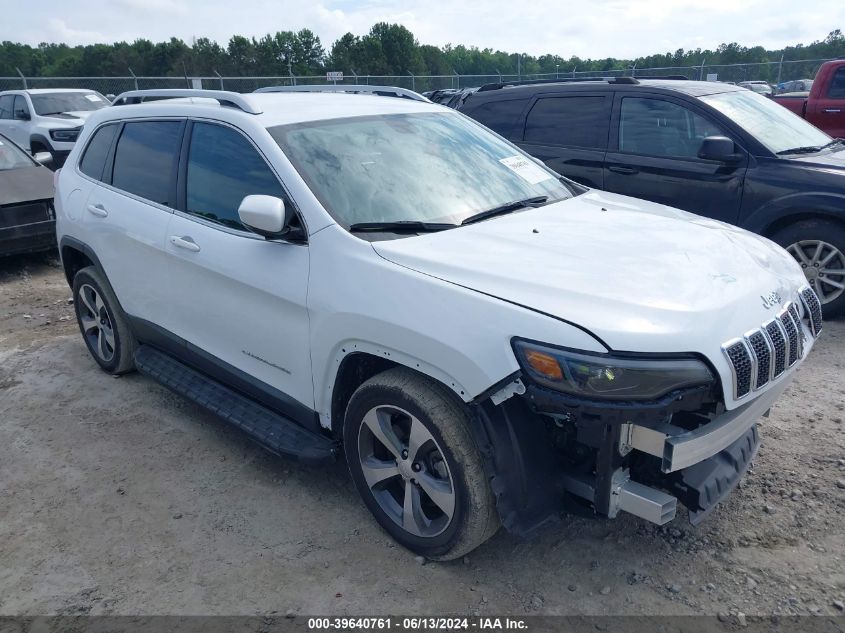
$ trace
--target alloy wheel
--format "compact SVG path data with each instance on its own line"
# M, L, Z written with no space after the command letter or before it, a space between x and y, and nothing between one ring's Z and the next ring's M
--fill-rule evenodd
M802 240L787 247L787 251L791 253L800 264L809 283L823 304L833 301L845 292L845 255L831 244L820 240Z
M113 326L107 309L99 294L93 286L85 284L80 287L79 294L80 305L79 316L83 334L91 349L102 361L107 363L111 361L115 353L115 338Z
M455 485L443 452L428 428L416 417L398 407L380 406L372 409L365 415L358 434L358 451L361 469L369 490L380 507L392 520L410 534L421 537L434 537L446 530L452 521L456 508Z

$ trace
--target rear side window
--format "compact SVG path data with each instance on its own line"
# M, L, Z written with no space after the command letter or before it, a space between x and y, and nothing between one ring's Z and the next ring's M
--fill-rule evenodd
M830 85L827 97L832 98L841 99L845 98L845 67L840 67L835 72Z
M482 104L476 108L465 113L492 130L507 138L516 139L521 138L522 126L521 116L528 99L512 99L510 100L497 100Z
M176 121L146 121L126 123L116 146L112 182L114 187L163 205L171 207L175 206L175 191L174 180L183 123Z
M102 180L105 163L116 132L118 128L117 124L110 124L102 127L96 130L86 148L82 159L80 163L80 171L85 174L97 180Z
M566 96L564 97L545 97L538 100L527 115L524 142L529 143L606 150L609 125L609 113L604 96Z
M0 97L0 119L12 119L12 108L14 99L14 95L5 95Z
M193 125L187 166L186 189L186 210L190 213L231 228L244 229L238 217L238 208L246 195L267 195L284 198L284 190L273 172L249 141L240 133L229 127L198 122Z

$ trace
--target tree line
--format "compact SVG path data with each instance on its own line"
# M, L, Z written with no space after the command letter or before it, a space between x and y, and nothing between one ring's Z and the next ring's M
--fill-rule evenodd
M451 44L440 47L419 43L410 30L399 24L377 23L364 35L344 34L326 50L317 35L307 28L296 31L281 31L258 38L233 36L225 47L207 38L197 38L189 44L178 38L156 43L143 38L132 42L70 46L59 43L45 43L35 46L7 41L0 42L0 76L15 76L18 70L31 77L127 76L130 68L137 76L211 76L216 72L224 76L321 75L330 69L362 75L475 75L561 73L588 71L628 70L632 68L680 67L742 63L777 62L783 57L787 60L818 59L845 56L845 35L837 28L825 38L807 45L799 44L776 50L768 50L761 46L748 47L735 43L722 44L714 50L679 50L631 59L587 59L550 54L537 56Z

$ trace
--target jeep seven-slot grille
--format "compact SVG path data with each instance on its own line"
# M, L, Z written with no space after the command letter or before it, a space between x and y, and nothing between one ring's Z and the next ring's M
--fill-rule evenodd
M743 337L732 340L722 346L732 371L734 398L740 399L768 384L800 360L804 355L806 335L802 325L802 315L797 303L789 302L776 317L759 328L746 333ZM813 290L807 287L800 292L801 301L804 307L803 317L815 339L821 330L821 305Z

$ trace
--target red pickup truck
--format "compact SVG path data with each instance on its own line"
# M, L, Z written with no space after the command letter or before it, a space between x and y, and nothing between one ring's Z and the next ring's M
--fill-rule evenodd
M773 99L782 105L810 122L834 138L845 138L845 59L826 62L820 67L809 93L790 93L774 96Z

